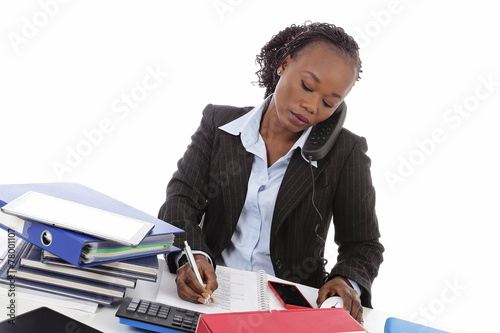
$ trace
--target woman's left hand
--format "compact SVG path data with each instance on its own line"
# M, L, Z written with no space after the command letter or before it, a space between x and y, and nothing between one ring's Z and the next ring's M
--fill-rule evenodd
M341 276L336 276L330 280L326 283L319 289L317 301L316 301L319 307L323 301L332 296L337 295L341 297L343 302L343 309L347 312L362 325L363 323L363 310L360 298L357 291L353 288L347 279Z

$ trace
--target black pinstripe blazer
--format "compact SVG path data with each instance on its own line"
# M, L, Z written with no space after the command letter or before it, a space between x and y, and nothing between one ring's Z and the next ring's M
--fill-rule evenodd
M298 148L293 155L283 179L276 201L271 230L270 253L276 276L289 280L319 288L325 283L325 274L330 278L339 275L355 280L362 290L362 305L371 307L371 286L382 260L383 247L378 240L380 236L375 210L375 194L370 175L370 160L365 154L368 148L365 140L343 128L333 149L313 169L314 181L308 163L304 161ZM229 244L244 203L254 155L245 150L239 136L234 136L217 128L241 116L253 108L208 105L203 112L202 121L167 187L167 197L159 212L159 218L183 229L185 233L176 237L175 244L180 247L186 238L193 249L205 251L214 261ZM325 273L321 256L324 246L321 238L325 239L333 216L335 231L335 242L340 246L337 262L329 274ZM314 202L322 215L322 220L311 205L313 180L315 184ZM167 259L171 271L175 272L176 267L171 255Z

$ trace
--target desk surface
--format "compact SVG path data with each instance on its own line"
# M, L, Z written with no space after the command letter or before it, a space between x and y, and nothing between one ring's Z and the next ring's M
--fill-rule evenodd
M59 307L50 305L49 307L74 319L107 333L130 332L144 332L142 331L119 323L119 318L114 316L119 306L103 307L99 307L95 314L82 311ZM385 321L389 317L388 315L378 311L370 309L365 309L364 314L366 330L371 333L383 333ZM27 301L23 301L18 308L18 314L37 308L44 305L40 303ZM2 295L0 298L0 304L6 304L8 298Z
M16 310L18 315L42 306L47 306L57 311L104 332L108 333L121 332L143 332L132 327L118 323L120 319L114 316L118 308L118 304L111 306L100 306L95 313L90 313L78 310L71 309L53 305L47 305L34 301L23 299L17 299L17 305ZM385 321L390 316L380 311L364 308L365 329L371 333L383 333ZM143 298L144 299L155 300L159 283L155 283L140 281L135 289L127 291L127 296ZM160 260L161 273L158 279L171 279L174 284L174 275L170 274L164 267L164 261ZM7 305L9 300L5 292L0 295L0 304Z

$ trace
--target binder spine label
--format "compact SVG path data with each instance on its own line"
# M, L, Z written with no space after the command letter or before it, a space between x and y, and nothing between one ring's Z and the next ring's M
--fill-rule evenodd
M19 233L23 233L25 221L22 219L16 216L10 215L7 214L2 211L0 211L0 224L4 225L6 228L4 229L10 229L14 231Z

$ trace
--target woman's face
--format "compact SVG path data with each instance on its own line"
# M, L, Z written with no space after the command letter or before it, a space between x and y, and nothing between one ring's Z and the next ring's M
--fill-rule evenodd
M349 62L335 50L323 43L318 43L307 46L292 57L288 56L279 68L281 72L270 107L274 104L280 124L287 129L295 133L300 132L330 117L349 92L357 79L357 72L353 64Z

